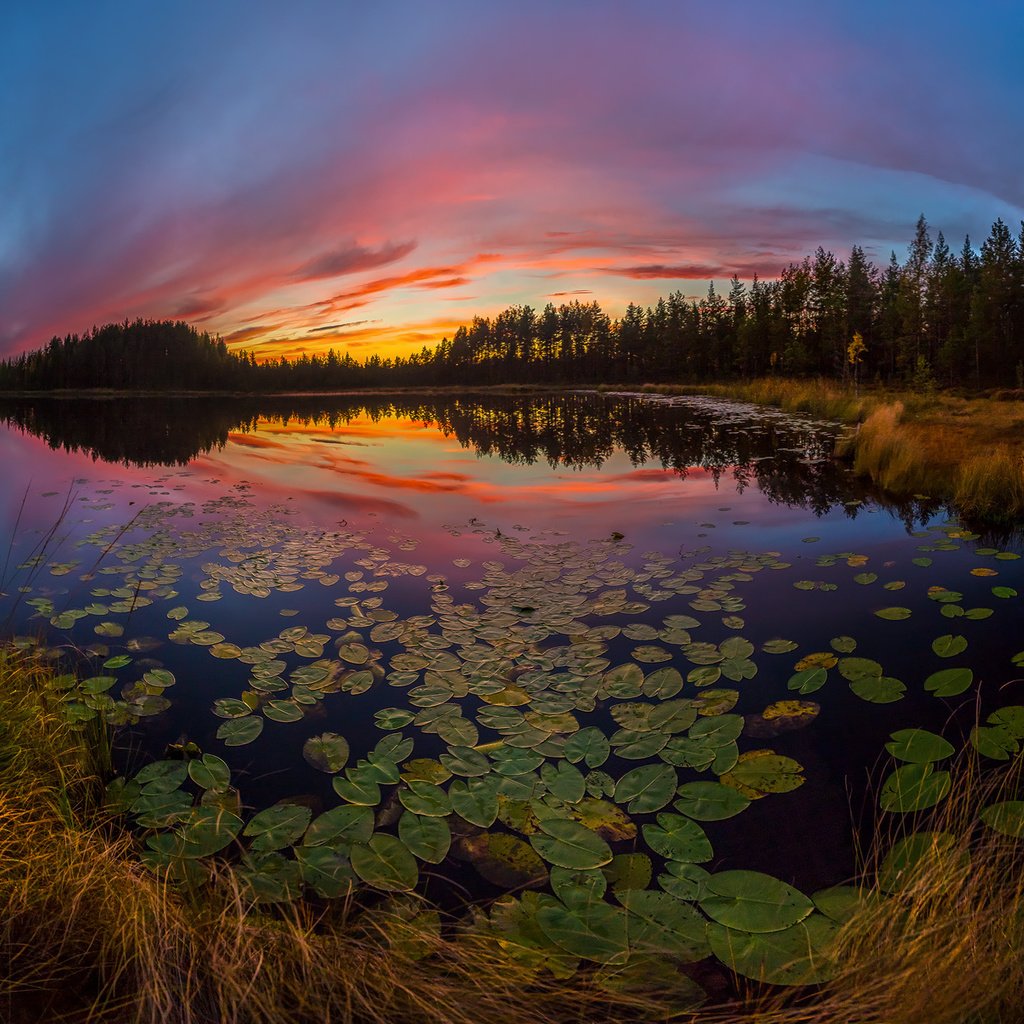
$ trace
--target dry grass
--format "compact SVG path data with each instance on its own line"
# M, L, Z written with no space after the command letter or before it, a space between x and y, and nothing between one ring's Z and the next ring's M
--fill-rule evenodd
M702 394L737 399L838 421L852 428L837 444L836 456L851 460L855 471L891 492L949 499L959 513L986 521L1008 521L1024 515L1024 393L1003 391L982 397L963 397L950 393L920 393L865 388L860 395L826 380L792 380L780 378L762 378L746 382L706 385L644 385L634 390L655 394Z
M583 976L561 982L506 957L493 939L445 936L414 929L397 942L394 921L341 904L323 909L301 904L276 913L252 910L226 878L192 902L138 865L130 840L97 818L95 765L89 747L47 706L44 671L11 654L0 657L0 1016L10 1024L50 1021L150 1024L283 1024L361 1022L372 1024L556 1024L671 1019L705 1024L1020 1024L1024 990L1024 844L977 826L977 809L1018 786L1019 771L984 780L972 762L960 771L954 793L927 827L952 834L955 847L927 858L897 896L870 899L840 934L835 980L802 995L765 993L753 987L744 1002L693 1013L670 993L633 994L603 990ZM872 877L895 836L889 836L867 857L866 877Z
M979 809L1020 791L1021 758L1005 773L983 776L975 759L964 758L954 771L954 792L920 829L948 835L948 844L934 843L915 869L905 873L896 893L886 898L873 894L854 918L841 930L835 954L837 975L812 999L794 1007L771 997L745 1007L748 1015L715 1015L714 1020L766 1024L1019 1024L1024 1017L1024 843L978 824ZM885 855L902 835L897 832L873 843L866 867L867 878L881 874Z
M387 1024L481 1024L529 1020L538 1024L662 1019L673 996L609 992L582 979L566 983L509 958L492 939L447 936L339 902L323 908L301 903L273 913L249 907L227 873L191 901L139 865L131 839L104 820L96 805L97 777L89 745L65 725L46 699L45 671L10 652L0 657L0 1013L8 1024L49 1021L149 1024L302 1024L308 1022Z

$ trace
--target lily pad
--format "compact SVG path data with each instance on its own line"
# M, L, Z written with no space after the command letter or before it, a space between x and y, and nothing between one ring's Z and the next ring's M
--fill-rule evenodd
M398 838L384 833L375 833L367 843L353 846L350 853L352 867L358 877L372 887L384 891L410 891L414 889L419 875L419 870L415 858Z
M530 842L539 855L550 864L568 868L579 869L597 868L611 861L612 853L606 842L595 833L574 821L556 818L540 821L540 833L530 836Z
M890 774L883 784L880 800L880 805L883 810L901 813L909 813L929 808L937 804L948 794L951 784L950 774L945 771L935 771L929 763L919 764L913 763L904 765Z
M304 759L313 767L323 772L331 774L338 772L344 767L348 760L349 754L349 746L345 737L335 733L329 732L307 739L302 750Z
M944 658L953 657L963 652L967 648L968 644L966 638L961 635L942 635L932 642L932 649L937 656Z
M253 716L234 718L224 722L219 727L216 734L218 739L222 740L226 746L243 746L254 741L262 732L264 725L264 719Z
M736 789L718 782L691 782L680 786L678 790L679 798L673 806L683 814L696 820L707 821L721 820L733 817L741 812L749 806L750 800Z
M782 931L809 916L814 911L814 904L810 899L783 881L761 872L734 870L712 874L705 883L706 894L700 901L700 908L713 920L729 928L756 933Z
M955 752L955 748L941 736L924 729L914 728L899 730L891 734L891 741L886 744L886 748L893 757L909 763L927 763L937 761L952 756Z
M400 818L398 832L401 840L412 854L419 859L434 864L442 862L447 855L451 842L451 832L446 820L441 817L423 817L407 811Z
M627 772L616 783L614 798L617 803L626 805L630 813L643 813L658 810L668 804L674 795L678 781L675 769L670 764L652 765L639 766Z

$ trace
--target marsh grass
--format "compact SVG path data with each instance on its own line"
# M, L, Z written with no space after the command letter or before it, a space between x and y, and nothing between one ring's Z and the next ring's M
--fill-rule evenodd
M1024 392L1000 390L985 396L965 397L947 392L921 392L863 389L861 395L823 379L809 380L762 378L751 381L704 385L644 385L629 389L648 394L700 394L739 400L838 421L850 429L837 443L836 456L850 461L856 473L895 494L922 494L951 501L956 512L978 520L1008 522L1024 515ZM609 387L600 390L623 390Z
M1011 767L992 773L982 772L976 757L964 755L954 769L952 794L917 829L944 838L927 844L927 852L912 868L895 877L886 855L911 830L897 827L873 840L866 854L865 879L899 879L888 898L872 892L841 931L834 953L837 970L834 978L810 999L793 1006L774 996L756 999L744 1009L748 1016L713 1016L716 1021L736 1020L775 1024L1018 1024L1024 1016L1024 841L1000 834L979 823L978 813L984 806L1019 793L1022 764L1020 755Z
M139 864L133 840L101 811L100 765L87 736L69 729L48 695L46 669L23 655L0 653L0 1018L11 1024L46 1021L152 1024L303 1024L307 1022L367 1022L371 1024L477 1024L528 1020L537 1024L663 1019L673 994L648 995L606 990L584 980L561 981L510 958L493 939L441 932L338 900L323 906L302 903L275 910L252 908L226 872L193 898L166 885Z
M337 900L323 907L302 903L271 911L250 907L227 871L197 897L169 888L139 864L133 841L101 812L101 766L89 737L68 727L49 697L48 670L21 653L0 653L0 1013L11 1024L46 1021L152 1024L283 1024L364 1021L370 1024L502 1024L677 1020L705 1024L1015 1024L1024 999L1024 844L978 824L979 808L1019 791L1022 759L992 776L967 757L955 769L953 794L919 828L948 834L946 845L936 844L890 897L870 894L839 934L836 978L816 990L768 991L751 984L739 1001L694 1012L688 1005L688 988L645 992L601 989L587 973L561 981L507 956L494 939L426 928ZM864 856L864 879L886 873L885 856L904 833L899 827L873 841Z

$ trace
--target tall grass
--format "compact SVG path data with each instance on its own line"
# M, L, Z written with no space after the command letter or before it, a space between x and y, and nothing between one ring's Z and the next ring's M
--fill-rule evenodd
M983 776L973 760L960 767L953 793L923 827L952 837L917 864L890 896L870 895L839 934L834 979L818 989L780 993L752 986L741 1001L693 1011L686 989L642 993L602 988L586 973L561 981L507 956L492 938L418 928L340 900L323 907L300 903L272 912L250 907L227 873L192 900L140 866L131 839L103 817L98 801L99 767L88 742L67 726L48 698L46 671L19 654L0 654L0 1018L9 1024L50 1021L138 1024L304 1024L308 1022L387 1024L555 1024L667 1020L709 1024L1020 1024L1024 1002L1024 843L978 825L978 808L1018 791L1022 761L995 778ZM877 839L865 859L865 880L884 870L884 857L900 832Z
M98 766L82 734L71 731L48 698L46 671L26 658L9 652L0 654L0 1018L9 1024L50 1021L150 1024L286 1024L362 1022L369 1024L482 1024L528 1020L537 1024L664 1019L672 993L653 995L606 990L584 979L565 983L506 956L499 944L486 937L444 935L339 901L322 907L299 903L273 912L250 907L227 871L192 900L140 866L131 839L101 815Z

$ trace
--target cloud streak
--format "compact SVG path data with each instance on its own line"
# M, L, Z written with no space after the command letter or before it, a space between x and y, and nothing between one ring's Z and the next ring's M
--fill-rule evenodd
M844 254L855 241L881 260L908 239L920 210L951 239L983 235L996 215L1012 223L1024 214L1024 181L1018 171L1024 136L1015 107L1024 79L1015 41L1024 33L1024 10L991 2L999 33L980 9L963 18L954 4L865 0L855 11L801 0L769 10L594 3L478 5L448 19L410 5L400 20L376 10L320 9L293 15L225 0L200 23L174 8L148 8L129 20L105 8L69 12L56 26L37 5L15 10L0 43L0 86L10 95L44 63L49 73L24 103L6 109L0 187L11 200L0 213L0 354L19 351L59 334L127 316L179 316L267 354L335 344L391 354L440 339L423 325L442 326L511 304L592 295L616 314L631 300L649 302L678 281L770 276L820 243Z

